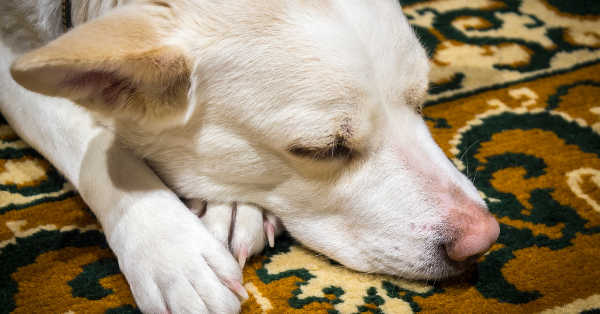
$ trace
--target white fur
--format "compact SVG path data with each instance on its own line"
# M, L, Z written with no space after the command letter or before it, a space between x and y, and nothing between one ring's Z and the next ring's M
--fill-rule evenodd
M280 233L280 221L300 242L354 269L417 278L443 278L460 272L448 259L443 246L454 238L457 206L485 213L485 206L471 182L452 165L434 141L418 112L427 86L428 60L395 0L309 0L171 1L169 9L152 1L73 0L75 26L116 16L132 16L157 21L160 44L189 59L191 79L183 109L166 116L139 116L117 112L96 116L67 100L39 95L18 86L8 73L11 63L25 51L42 46L60 35L56 8L60 2L0 0L1 36L0 102L2 113L21 136L43 154L70 179L97 216L142 311L152 313L238 313L239 301L228 288L232 280L241 280L241 271L225 246L237 254L242 247L255 254L265 245L263 218L273 222ZM323 147L335 141L336 136L346 136L353 156L319 160L293 155L290 147ZM13 67L13 74L30 79L28 64L36 61L25 55ZM56 92L86 107L82 90ZM237 209L233 239L228 239L234 201ZM202 224L175 195L189 199L189 207L202 217ZM51 72L43 72L50 83L54 80ZM110 7L113 2L125 7L114 10ZM43 91L53 96L52 88Z

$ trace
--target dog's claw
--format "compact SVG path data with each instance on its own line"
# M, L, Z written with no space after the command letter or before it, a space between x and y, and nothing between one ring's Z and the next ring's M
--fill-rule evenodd
M268 220L266 220L265 225L265 227L269 244L270 247L274 247L275 229L274 225Z
M249 299L249 296L247 292L239 281L235 279L231 280L228 280L227 283L229 287L241 297L245 300Z
M241 268L243 269L245 264L248 252L246 248L242 246L239 251L238 257L238 261Z

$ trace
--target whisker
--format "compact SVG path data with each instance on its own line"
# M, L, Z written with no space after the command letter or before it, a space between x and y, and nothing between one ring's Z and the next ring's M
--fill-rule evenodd
M481 162L479 161L473 178L472 181L473 185L475 183L476 175L477 177L478 169L479 167Z
M460 162L465 157L472 146L483 140L484 139L479 139L481 140L476 141L469 146L465 151L459 160ZM468 178L469 174L469 162L467 157L466 173Z
M463 154L459 160L459 161L463 161L462 160L467 153L473 145L474 145L483 140L484 139L481 139L471 144Z

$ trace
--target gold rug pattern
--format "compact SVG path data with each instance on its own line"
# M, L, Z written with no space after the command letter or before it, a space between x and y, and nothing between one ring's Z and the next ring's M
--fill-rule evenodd
M431 56L433 85L423 114L436 140L456 166L472 179L501 225L501 235L491 251L467 275L442 282L422 282L353 272L304 247L285 235L277 239L275 247L250 260L244 270L245 287L251 298L242 305L244 314L317 313L329 314L454 313L600 313L600 103L600 1L521 0L462 0L428 1L407 0L403 2L405 12ZM47 161L20 139L2 118L0 122L0 313L139 313L99 225L83 201Z

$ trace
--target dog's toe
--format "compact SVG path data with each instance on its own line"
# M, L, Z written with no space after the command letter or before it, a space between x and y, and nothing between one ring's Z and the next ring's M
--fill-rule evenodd
M272 247L274 244L274 238L282 232L283 227L277 218L264 209L257 205L245 203L217 203L194 199L188 200L187 205L193 213L200 217L203 223L233 254L238 260L242 268L247 258L261 252L267 243Z
M229 237L232 218L234 217L236 204L232 203L207 202L202 200L195 199L187 200L187 205L190 210L199 217L208 230L212 232L215 237L224 245L228 248L229 242Z
M241 266L245 264L246 258L259 252L265 247L265 235L263 227L263 210L256 206L247 204L239 204L237 210L235 220L235 224L232 224L232 228L230 236L230 249L237 258Z
M235 217L235 221L230 232L230 238L229 247L233 254L237 257L242 268L245 263L247 257L254 255L261 252L268 242L272 248L274 240L274 237L282 232L283 228L281 224L277 218L259 206L252 204L246 204L242 203L237 205L237 211Z

